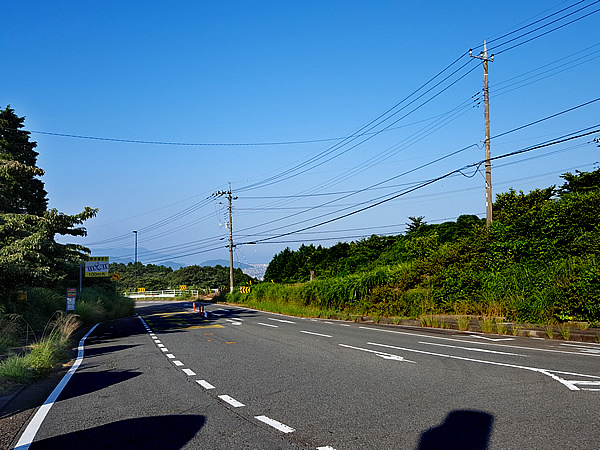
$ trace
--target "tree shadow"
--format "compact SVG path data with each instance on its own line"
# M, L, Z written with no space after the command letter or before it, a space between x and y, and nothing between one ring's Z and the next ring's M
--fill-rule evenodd
M73 432L33 442L30 448L35 449L102 449L113 448L142 449L179 449L192 439L205 424L206 420L205 416L199 415L167 415L154 417L144 417L124 420L83 430Z
M58 401L76 397L104 389L110 386L136 377L142 374L141 372L125 371L102 371L100 372L76 372L59 395Z
M450 412L443 423L436 427L429 429L422 434L417 450L448 449L459 449L482 450L487 449L493 426L494 417L486 412L471 410L456 410Z

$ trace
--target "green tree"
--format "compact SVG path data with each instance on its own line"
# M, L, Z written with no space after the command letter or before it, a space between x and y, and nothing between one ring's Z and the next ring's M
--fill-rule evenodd
M596 169L595 171L589 172L582 172L577 169L575 174L568 172L560 176L565 180L565 182L559 189L559 195L562 196L569 193L580 193L600 189L600 169Z
M31 214L41 216L47 208L47 200L43 182L36 177L43 175L44 171L36 166L38 153L34 150L38 143L29 140L30 133L22 129L25 117L18 117L8 105L5 110L0 110L0 213Z

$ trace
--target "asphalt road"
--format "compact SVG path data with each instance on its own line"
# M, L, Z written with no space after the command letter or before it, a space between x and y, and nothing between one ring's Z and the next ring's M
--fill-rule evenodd
M138 316L100 324L86 339L83 361L45 417L36 433L31 448L151 448L256 449L303 448L321 449L538 448L600 448L600 345L467 333L434 329L415 329L289 317L234 307L207 305L208 318L202 318L188 302L138 303Z

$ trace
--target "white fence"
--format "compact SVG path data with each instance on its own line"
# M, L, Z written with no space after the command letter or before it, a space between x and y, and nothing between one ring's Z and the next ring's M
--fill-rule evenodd
M155 291L133 292L127 292L123 294L124 296L135 299L144 298L173 298L177 296L191 294L192 297L198 298L199 294L199 290L162 290L160 291Z

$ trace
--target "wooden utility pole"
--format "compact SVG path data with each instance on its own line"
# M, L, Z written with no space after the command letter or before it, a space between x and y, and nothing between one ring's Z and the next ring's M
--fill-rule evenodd
M228 200L228 206L229 220L228 224L229 230L229 241L230 263L230 293L233 293L234 286L233 269L233 250L234 246L233 241L232 211L232 200L238 199L236 197L232 197L231 185L229 182L229 187L228 191L217 191L214 195L223 195L227 196Z
M485 127L485 173L486 195L486 223L489 228L492 222L492 206L493 202L492 195L491 168L490 132L489 113L489 100L488 77L488 62L493 61L495 55L492 55L488 58L486 41L484 39L484 50L478 56L472 55L472 48L469 52L470 56L482 60L484 69L484 105Z

